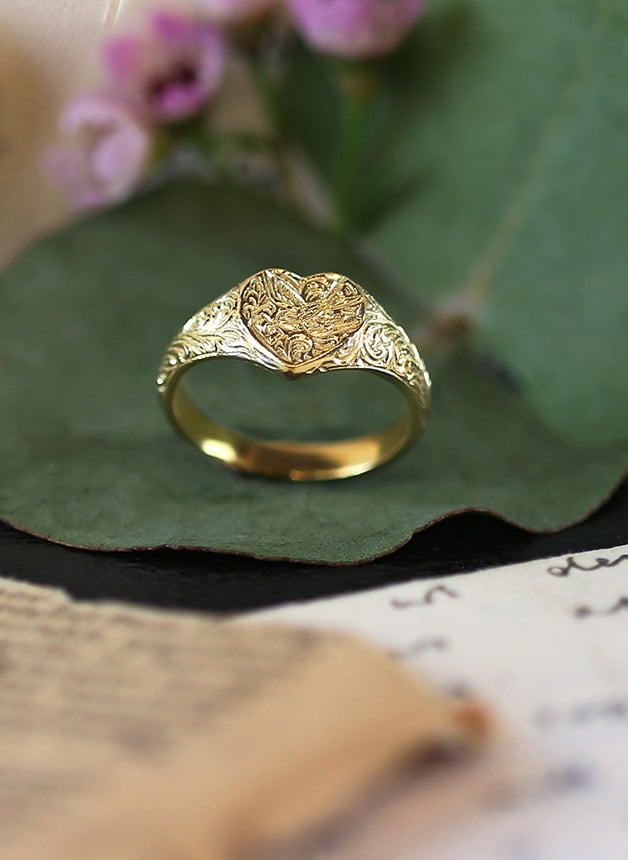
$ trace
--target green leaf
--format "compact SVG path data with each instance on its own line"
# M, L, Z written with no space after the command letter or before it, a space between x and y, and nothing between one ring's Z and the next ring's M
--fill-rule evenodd
M391 143L379 152L379 163L399 181L421 175L416 191L384 218L371 238L421 289L435 299L460 291L468 297L478 314L475 342L505 363L520 381L526 398L553 428L572 441L605 445L628 439L628 135L628 7L612 0L569 0L496 3L492 0L434 0L403 54L396 61L398 104Z
M202 305L258 269L278 264L302 273L339 269L360 281L381 300L383 286L345 244L316 233L271 204L231 191L181 186L153 194L59 234L28 251L2 278L0 336L3 384L0 390L1 517L21 528L72 545L116 549L132 547L185 546L325 562L353 562L383 554L407 540L414 531L453 512L471 508L487 510L532 529L556 529L583 517L609 494L626 464L627 450L584 450L565 444L542 427L488 364L468 351L441 357L434 365L434 409L426 436L408 456L368 476L325 484L295 485L238 476L203 456L173 434L160 410L153 381L163 350L184 320ZM289 383L238 362L198 367L196 384L217 416L263 434L317 430L321 436L357 432L390 416L392 388L366 374L347 373ZM395 308L401 322L406 322L402 307Z

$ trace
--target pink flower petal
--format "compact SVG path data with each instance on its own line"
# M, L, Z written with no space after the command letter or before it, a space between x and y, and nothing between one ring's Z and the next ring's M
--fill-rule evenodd
M136 185L138 178L138 168L144 165L149 153L149 138L141 128L128 125L103 137L99 145L95 146L91 154L91 169L94 179L109 190L109 196L112 200L126 197L130 189Z
M205 94L200 87L180 86L172 84L167 87L160 96L154 107L155 113L165 121L174 121L185 118L197 112L202 106L205 100Z
M366 58L388 53L396 48L416 21L423 8L423 0L287 0L296 27L306 42L317 50L339 56L351 58Z
M194 16L187 16L159 10L151 16L147 32L138 37L115 37L105 49L106 65L113 83L127 100L131 100L147 115L160 122L175 122L199 113L218 86L223 75L225 62L225 38L219 30Z
M150 27L156 38L165 47L188 47L197 37L199 26L199 21L168 11L157 11L151 16Z
M67 105L61 117L60 126L71 140L65 145L51 148L44 156L43 165L48 176L66 188L75 206L81 208L99 206L119 201L130 195L140 180L150 153L151 141L148 129L137 115L124 103L108 94L91 93L78 96Z
M138 38L131 36L118 36L109 40L105 45L103 51L103 61L106 71L112 79L125 83L131 83L136 80L141 71L143 52L142 43Z

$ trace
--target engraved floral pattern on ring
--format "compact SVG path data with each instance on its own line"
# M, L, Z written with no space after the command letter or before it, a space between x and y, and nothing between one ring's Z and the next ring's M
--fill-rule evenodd
M381 370L386 370L416 389L421 397L422 404L426 409L429 399L429 376L417 348L402 329L389 318L383 321L381 317L366 326L362 335L362 360Z
M220 297L191 317L171 344L161 366L157 380L158 387L163 391L176 367L204 357L226 352L245 357L247 352L242 341L242 336L238 316L239 301L237 295L232 291Z
M319 274L302 278L290 272L275 269L262 272L252 277L244 286L242 291L240 313L247 328L256 339L286 365L295 368L316 360L338 348L362 327L365 311L366 301L363 291L347 277L333 274Z
M157 381L159 389L163 393L176 369L214 355L244 358L276 371L289 370L309 374L353 367L385 373L401 380L413 389L423 410L429 407L430 378L417 349L408 336L386 313L377 302L352 281L344 276L328 273L303 278L281 269L269 269L261 272L212 302L191 317L171 344L164 358Z

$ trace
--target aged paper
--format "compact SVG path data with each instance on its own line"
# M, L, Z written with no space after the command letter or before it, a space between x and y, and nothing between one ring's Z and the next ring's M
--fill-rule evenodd
M373 811L300 854L298 860L424 860L625 860L628 856L628 546L624 546L462 575L420 580L355 595L284 607L255 617L354 633L376 642L408 668L426 673L439 685L462 697L476 696L490 703L498 717L500 739L488 754L461 771L443 776L435 783L407 785Z
M483 740L487 724L482 708L457 701L419 683L382 652L347 637L277 625L239 625L184 613L170 613L72 601L57 591L0 579L0 859L16 860L227 860L291 838L339 813L408 758L436 749L457 751Z

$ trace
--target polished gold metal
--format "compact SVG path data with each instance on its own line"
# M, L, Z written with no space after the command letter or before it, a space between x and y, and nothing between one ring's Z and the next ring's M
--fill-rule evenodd
M367 472L399 455L417 440L425 424L429 407L430 379L417 349L407 335L363 288L341 274L325 273L302 277L281 269L267 269L256 274L194 314L167 349L156 381L165 412L176 429L203 453L243 472L299 481L343 478ZM258 441L212 421L199 410L179 383L183 375L198 362L223 358L240 358L292 380L311 374L350 369L366 370L388 379L403 395L405 408L401 415L383 430L349 440L322 443L272 442Z

